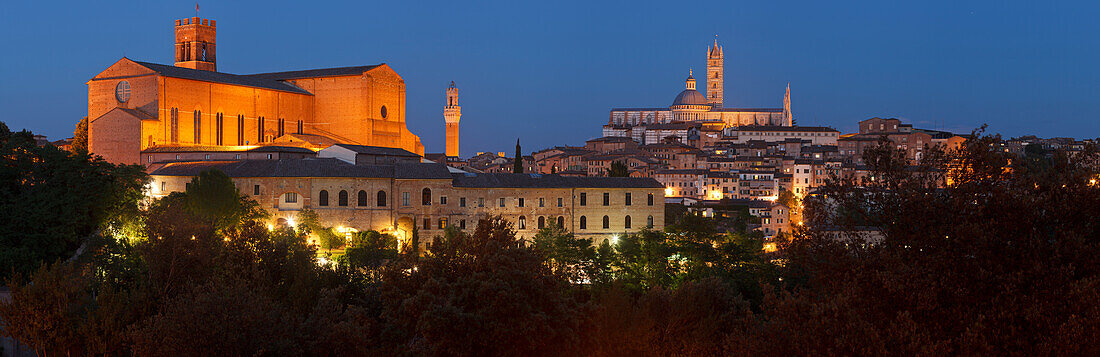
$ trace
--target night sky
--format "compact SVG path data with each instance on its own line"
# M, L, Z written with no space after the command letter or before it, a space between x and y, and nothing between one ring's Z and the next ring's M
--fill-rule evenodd
M387 63L406 80L408 129L420 136L428 152L442 152L444 89L454 79L461 92L463 157L479 151L511 151L518 136L527 152L555 145L578 145L599 135L611 107L667 107L681 89L689 68L704 71L706 49L717 33L726 55L726 105L732 107L781 107L785 84L790 81L794 115L799 124L832 126L844 132L854 132L857 121L875 116L900 118L922 128L967 132L984 123L1003 135L1096 137L1100 126L1100 46L1097 2L981 1L829 1L664 2L590 1L506 1L491 3L461 1L326 1L201 2L200 16L218 21L218 70L236 74ZM122 57L171 65L174 19L195 16L193 1L5 1L0 14L0 119L16 130L26 128L54 139L69 137L76 122L87 113L87 80Z

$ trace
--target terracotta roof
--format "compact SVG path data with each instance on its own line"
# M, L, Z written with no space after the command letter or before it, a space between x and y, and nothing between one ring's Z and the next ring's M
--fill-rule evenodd
M179 67L146 62L134 61L138 64L156 72L161 76L196 80L201 81L236 85L276 90L311 95L311 93L293 85L270 78L260 77L252 75L236 75L232 74Z
M662 188L665 187L652 178L612 177L588 177L564 176L553 174L546 175L538 174L511 174L507 173L485 174L454 174L454 187L485 188L626 188Z
M403 149L386 147L343 144L335 144L332 146L336 146L348 149L359 154L378 155L390 156L413 157L421 157L416 154Z
M166 164L162 167L153 171L149 175L176 176L195 176L204 171L215 169L222 171L231 177L349 177L372 178L421 179L451 179L449 171L445 165L439 164L360 165L355 165L333 158L307 158L301 159L267 160L213 161L178 162Z
M743 125L735 128L736 131L794 131L817 132L839 132L838 130L828 127L804 126L789 126L767 125Z
M283 80L303 78L332 77L337 76L344 76L359 75L384 64L377 64L379 65L358 66L328 68L304 70L262 73L249 75L252 76L279 80Z

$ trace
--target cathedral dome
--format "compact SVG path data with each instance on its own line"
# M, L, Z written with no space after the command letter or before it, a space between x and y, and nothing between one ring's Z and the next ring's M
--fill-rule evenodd
M689 75L685 81L685 90L678 94L671 106L688 105L708 105L705 96L696 90L696 82L692 75L691 71L689 69Z
M672 104L673 106L682 105L708 105L705 96L699 92L693 89L686 89L680 93L676 97Z

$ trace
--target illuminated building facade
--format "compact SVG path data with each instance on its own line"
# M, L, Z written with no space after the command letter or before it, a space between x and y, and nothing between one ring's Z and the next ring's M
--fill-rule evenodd
M592 238L596 243L649 226L659 230L664 228L664 186L649 178L570 177L538 174L477 174L462 172L436 163L399 163L388 165L357 165L338 158L303 158L305 159L171 162L160 164L151 173L150 194L157 197L185 190L188 182L204 170L220 169L233 179L241 193L259 202L272 215L274 221L292 222L299 211L309 208L317 212L324 225L392 233L400 239L409 239L414 226L420 230L421 242L426 244L433 237L441 235L447 225L472 231L479 219L499 215L514 224L518 237L529 239L541 228L558 224L582 238Z
M422 155L424 150L419 138L408 130L405 123L405 84L401 76L386 64L242 75L217 72L216 21L194 17L175 21L175 66L165 65L122 58L88 81L89 150L111 162L132 164L139 163L141 150L166 146L257 146L288 142L287 136L305 137L319 149L332 142L399 148Z

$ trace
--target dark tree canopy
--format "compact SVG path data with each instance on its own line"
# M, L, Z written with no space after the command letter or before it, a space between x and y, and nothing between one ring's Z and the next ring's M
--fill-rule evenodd
M23 132L12 135L0 145L0 213L0 255L0 280L5 280L13 271L27 275L43 263L71 257L90 236L103 232L135 212L147 177L139 166L116 166L97 158L78 156L50 145L37 147L30 132Z
M620 161L613 161L610 166L606 173L607 177L629 177L629 170L627 166L624 162Z

